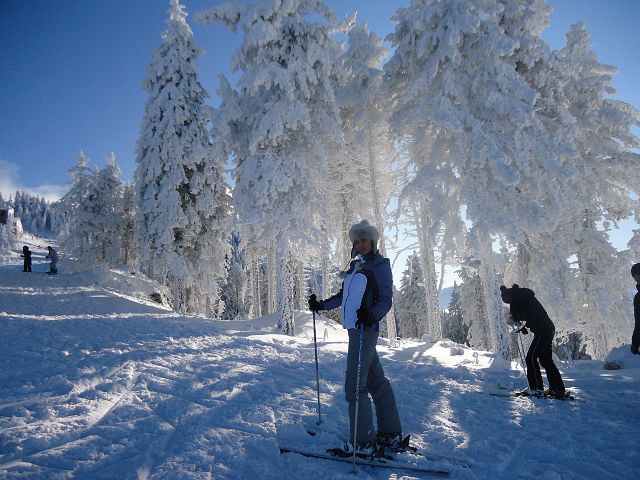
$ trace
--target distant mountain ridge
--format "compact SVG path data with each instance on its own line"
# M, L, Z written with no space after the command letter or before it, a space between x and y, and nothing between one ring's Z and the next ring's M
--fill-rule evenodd
M451 287L447 287L443 289L439 296L439 305L441 310L446 310L448 309L453 292L454 288L452 285Z

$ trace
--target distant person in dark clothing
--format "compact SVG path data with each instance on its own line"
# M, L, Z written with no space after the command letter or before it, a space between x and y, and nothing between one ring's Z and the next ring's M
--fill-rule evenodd
M635 326L632 337L631 352L636 355L640 354L639 350L640 342L640 263L637 263L632 266L631 273L632 277L636 282L636 288L639 292L635 294L633 305L634 303L634 312Z
M29 249L28 246L23 246L23 253L20 257L24 257L24 265L23 272L32 272L32 261L31 257L32 253Z
M50 246L46 247L48 248L49 254L45 257L51 259L50 268L49 274L56 274L57 272L57 268L58 256L56 251Z
M544 387L540 369L540 364L545 369L549 385L549 395L563 398L565 394L565 387L560 374L552 358L552 342L555 331L555 327L543 306L535 297L535 293L527 288L520 288L516 283L511 288L500 286L502 300L510 306L510 310L513 320L519 322L526 322L521 332L527 334L527 327L534 333L534 337L526 357L528 383L533 395L538 395L544 393Z

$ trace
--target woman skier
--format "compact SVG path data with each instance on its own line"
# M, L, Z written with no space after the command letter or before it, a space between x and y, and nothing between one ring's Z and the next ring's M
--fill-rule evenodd
M376 349L379 332L379 323L392 306L392 275L389 259L383 257L377 250L379 231L367 221L363 220L350 228L349 237L353 245L351 253L352 262L345 275L341 290L335 295L319 302L313 294L309 299L309 308L313 311L328 310L341 306L343 328L347 329L349 338L345 384L345 394L349 409L351 445L345 445L345 455L353 446L357 409L357 435L355 448L373 455L380 446L396 448L403 444L402 428L394 394L390 382L385 376ZM369 393L375 402L378 429L377 434L373 424L372 408ZM357 386L359 356L360 360L360 382ZM360 354L361 331L362 335L362 349ZM356 410L356 397L358 397L358 407ZM359 386L359 395L355 392Z

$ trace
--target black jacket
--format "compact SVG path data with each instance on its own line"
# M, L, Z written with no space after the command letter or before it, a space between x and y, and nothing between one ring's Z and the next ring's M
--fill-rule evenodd
M511 296L510 311L514 321L526 322L525 326L531 330L534 334L545 335L552 335L555 331L555 327L546 311L540 302L535 298L535 294L531 289L515 286L510 289Z
M636 287L638 291L634 297L634 310L635 326L634 331L632 337L632 347L636 348L640 347L640 284L637 284Z

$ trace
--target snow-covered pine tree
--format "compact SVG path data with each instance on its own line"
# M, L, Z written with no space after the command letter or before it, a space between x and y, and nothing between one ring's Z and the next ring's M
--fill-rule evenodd
M248 314L251 318L256 318L262 316L262 304L261 283L261 272L259 260L254 252L254 255L249 256L250 276L249 282L250 286L250 293L249 297L250 303Z
M122 205L123 186L119 176L121 172L115 161L115 156L113 152L106 160L106 166L95 174L94 178L88 189L86 198L81 203L78 210L78 215L82 223L82 230L86 231L89 239L89 249L82 258L83 262L90 263L105 262L111 265L119 263L121 258L122 236L125 225L123 218Z
M10 201L4 201L0 191L0 208L7 211L6 216L2 218L2 222L0 222L0 259L5 260L9 258L12 250L15 246L15 235L13 227L10 222L8 211L9 207L13 208Z
M537 213L538 207L532 199L521 198L515 187L521 179L515 164L514 140L533 109L534 92L517 76L513 65L502 59L518 45L496 24L500 9L495 1L478 1L448 0L437 2L413 0L409 8L397 10L394 20L398 22L395 32L388 37L396 48L394 55L386 65L387 91L395 98L396 106L392 121L398 138L409 137L408 149L409 165L416 173L404 195L417 197L421 201L420 217L429 221L423 227L433 236L434 227L460 225L447 219L451 215L460 215L465 206L466 215L481 236L516 228L518 221L514 213L525 208ZM492 251L471 252L476 259L489 261ZM491 242L471 242L474 247L491 246ZM480 268L477 273L490 272L491 268ZM491 308L486 313L493 314L495 309ZM500 325L497 318L491 324ZM492 303L488 297L484 304Z
M468 329L468 343L472 348L491 351L495 348L491 330L489 324L489 315L487 314L486 299L484 287L477 270L480 265L480 262L467 258L465 262L461 265L461 272L460 276L463 282L460 287L460 304L464 313L465 324Z
M223 319L235 319L240 316L245 316L248 314L247 303L247 292L249 284L249 275L247 271L246 256L242 248L240 237L237 232L232 232L230 238L231 247L230 252L230 257L228 261L228 270L227 279L221 286L221 296L224 302L225 308L223 315Z
M525 197L536 199L555 227L542 229L519 229L518 249L531 248L532 252L519 254L517 258L532 258L538 267L530 272L530 286L543 298L558 300L545 303L551 308L571 303L567 293L576 289L570 273L567 259L573 249L570 245L581 222L576 217L576 212L583 212L591 196L590 178L594 174L585 165L579 151L580 128L568 107L569 103L564 88L567 82L567 69L572 70L576 66L569 66L550 51L548 46L540 36L549 23L550 9L543 0L524 0L520 2L499 1L504 7L500 23L508 34L518 42L518 46L509 57L521 77L536 93L534 114L531 118L531 126L523 131L529 136L523 138L522 149L528 152L528 165L518 188ZM564 316L570 323L571 313L566 309L557 319L562 323ZM543 252L543 257L535 257Z
M424 278L422 271L420 259L418 254L414 252L407 259L406 268L401 279L400 288L400 297L396 301L396 312L398 319L399 337L406 338L422 339L424 334L424 323L423 319L426 311L426 300L424 294Z
M461 299L460 286L454 282L453 289L447 311L444 315L442 330L443 330L443 337L454 341L460 344L469 344L468 337L469 326L465 322L465 314L462 308Z
M348 236L349 228L360 218L373 218L373 222L381 233L381 244L384 244L384 224L381 215L375 216L377 210L381 210L381 199L374 197L377 175L381 163L377 157L380 149L370 144L369 131L376 126L385 138L386 123L375 103L381 71L381 63L389 51L381 45L381 39L368 31L366 24L360 23L350 28L348 36L348 49L338 60L338 88L336 93L341 115L341 126L346 149L345 155L334 159L336 164L331 166L330 177L337 199L335 206L339 229L336 251L338 265L346 265L350 260L351 243Z
M587 326L586 337L594 342L589 347L589 353L595 358L604 358L611 346L619 345L632 327L630 317L625 314L627 299L624 291L618 288L620 278L627 273L628 265L609 242L605 226L639 213L640 173L636 167L640 159L640 141L630 128L639 125L639 112L628 103L608 97L615 93L611 76L617 72L616 68L599 62L584 25L580 23L572 25L566 36L566 47L555 53L561 63L564 82L563 94L569 111L579 128L580 135L576 144L584 173L581 180L588 194L582 212L572 222L575 253L578 261L577 279L580 284L574 302ZM626 320L612 324L609 319L613 317ZM598 227L601 219L605 219L603 228Z
M340 106L343 136L345 140L346 156L337 158L331 176L332 184L338 185L336 215L340 220L337 251L340 266L348 263L351 244L348 235L349 228L357 219L372 218L380 233L378 248L385 258L389 241L385 233L390 225L388 207L393 198L397 197L399 184L392 166L397 154L389 134L388 118L391 110L385 102L380 90L382 79L382 63L389 53L388 48L384 47L381 39L369 31L365 23L360 23L349 29L347 50L339 61L339 85L337 96ZM384 319L387 338L395 338L395 311L393 307Z
M214 156L206 126L210 118L204 103L208 95L198 78L196 60L204 51L194 44L183 6L176 0L171 0L167 27L148 67L143 87L148 94L137 152L136 163L137 222L140 241L140 259L143 272L169 287L173 294L175 308L184 312L212 315L218 314L222 307L219 297L219 282L226 272L225 258L229 248L227 240L230 196L228 186L223 176L225 159Z
M123 225L123 229L121 237L122 244L121 255L121 263L128 265L136 265L138 256L138 246L136 242L135 216L136 212L135 184L128 182L123 186L123 191L120 210L122 214Z
M568 260L572 254L569 247L576 232L570 221L565 225L559 225L554 232L544 233L531 237L522 232L515 249L508 257L504 274L504 284L510 286L515 283L521 286L525 286L534 290L554 322L557 331L565 333L575 328L579 317L576 307L572 301L576 287L575 274L575 268L571 268Z
M35 234L41 233L45 234L55 232L54 227L52 210L49 202L42 197L21 191L16 191L13 201L7 203L13 206L15 217L20 218L22 224L25 229Z
M234 32L240 27L244 31L243 44L233 56L232 71L241 70L237 93L230 93L227 81L222 81L226 94L220 107L229 127L228 151L233 154L235 187L233 202L242 226L250 226L242 234L255 245L273 246L269 253L275 260L278 325L284 333L294 334L293 302L294 260L306 258L305 246L322 247L328 237L327 219L324 206L329 204L326 183L329 161L342 151L339 114L334 94L334 63L341 50L339 44L332 38L337 22L335 16L320 0L267 0L255 4L230 2L219 5L197 15L197 21L206 24L221 23Z
M64 214L59 239L61 245L69 254L78 258L83 258L89 254L91 246L91 233L86 227L86 203L92 201L89 197L89 191L95 180L97 169L90 167L90 159L81 150L78 156L78 163L67 171L72 177L70 181L71 187L60 201Z
M265 273L266 259L272 257L268 255L269 245L259 242L257 238L257 231L253 224L247 223L240 225L240 221L235 211L232 218L233 230L239 234L241 229L242 249L245 254L249 272L249 288L247 298L247 313L250 318L256 318L272 312L270 299L276 296L272 293L276 285L268 281L269 275ZM211 119L211 127L210 134L213 140L214 157L219 158L230 158L234 156L244 157L245 153L239 153L238 149L243 147L236 139L236 135L243 136L242 126L232 122L228 122L228 118L240 117L242 114L240 109L241 103L238 93L233 89L225 77L221 74L218 94L220 101L219 107L210 109Z
M633 233L631 238L627 244L628 249L626 257L627 261L627 265L632 265L639 262L640 256L640 229L633 229ZM640 221L640 219L637 220Z
M516 3L510 2L506 8L504 24L509 31L521 36L520 48L514 52L519 73L538 92L536 116L553 137L572 149L573 154L555 156L571 174L563 179L565 184L549 181L549 175L537 181L557 197L544 208L561 220L553 233L528 234L521 231L516 261L534 258L536 268L528 271L529 284L542 297L548 299L548 307L557 327L566 338L575 328L594 332L583 336L605 345L607 336L619 337L604 319L616 315L624 301L622 293L613 283L606 281L623 275L628 268L607 240L606 225L636 213L639 204L632 195L639 183L637 169L630 166L638 161L638 154L632 151L639 144L629 127L637 124L638 111L626 103L605 97L613 92L610 75L617 69L598 62L583 24L573 25L567 35L567 47L550 55L546 46L538 37L547 23L548 7L539 1ZM570 272L567 258L575 254L578 260L575 270ZM590 345L590 354L603 356L606 346L596 348L600 353L596 354ZM605 219L604 228L599 227L601 218ZM567 191L572 193L571 199L565 196ZM531 182L521 189L530 188Z
M434 2L414 0L408 9L399 9L395 17L398 22L395 34L389 36L397 50L385 68L398 99L398 107L394 116L402 135L411 135L410 160L417 173L409 189L426 196L427 206L445 204L449 206L444 215L465 213L472 226L471 257L487 265L477 268L487 296L484 302L488 314L497 316L490 321L495 326L502 325L494 287L499 273L495 269L492 237L500 234L514 246L523 233L530 237L554 231L576 208L585 191L575 179L576 154L573 148L576 130L564 103L554 93L562 88L560 72L540 34L548 21L549 11L543 0L524 0L520 2L497 0L472 1L456 0ZM429 212L437 225L440 214Z

